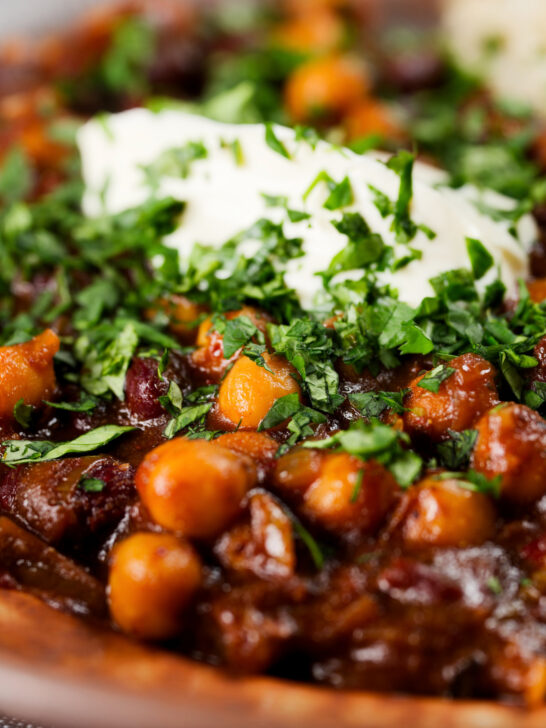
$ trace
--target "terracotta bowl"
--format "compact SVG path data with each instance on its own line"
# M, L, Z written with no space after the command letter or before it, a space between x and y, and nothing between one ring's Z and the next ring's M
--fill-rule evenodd
M0 706L3 711L21 718L66 728L211 728L216 725L227 728L395 728L543 728L546 724L546 708L531 712L484 702L459 702L329 690L264 678L232 679L220 671L136 643L116 634L88 625L76 618L56 611L30 596L12 591L0 591Z

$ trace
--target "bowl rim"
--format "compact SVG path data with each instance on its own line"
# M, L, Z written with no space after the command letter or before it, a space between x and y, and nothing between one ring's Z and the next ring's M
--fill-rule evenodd
M337 728L391 728L402 723L408 728L541 728L546 724L546 707L530 710L491 702L408 696L337 690L265 677L232 678L220 670L131 640L115 632L54 609L33 596L22 592L0 590L0 704L3 710L18 717L66 728L147 728L155 725L164 728L210 728L217 722L226 728L327 728L335 724Z

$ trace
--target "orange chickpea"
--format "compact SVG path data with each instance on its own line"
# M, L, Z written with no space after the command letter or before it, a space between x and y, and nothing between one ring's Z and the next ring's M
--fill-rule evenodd
M410 490L407 495L406 515L402 525L402 532L404 540L407 544L416 547L430 546L443 547L462 547L481 544L494 535L496 515L494 505L486 495L468 490L460 486L456 480L442 480L429 477Z
M285 90L285 102L290 117L297 122L310 122L323 115L336 118L342 116L368 93L370 85L366 70L362 64L353 57L335 55L309 61L296 69L288 81Z
M342 20L334 13L325 8L309 14L298 15L276 28L272 38L273 44L288 49L298 52L318 53L332 51L339 47L343 41L344 31Z
M404 414L404 426L406 431L413 435L421 435L437 441L447 438L449 430L461 431L469 428L488 409L498 403L498 397L494 379L495 370L486 360L475 354L465 354L447 363L455 372L441 383L437 393L418 386L424 375L419 376L411 382L405 404L409 411Z
M309 487L319 476L321 465L325 456L320 451L303 448L295 448L279 458L276 463L274 478L275 485L283 492L289 496L298 494L303 495Z
M219 382L227 368L238 358L239 352L229 359L224 359L223 336L213 328L213 317L208 317L198 327L196 343L198 348L191 356L192 365L214 382ZM239 310L227 313L225 317L228 321L241 316L248 317L260 332L265 333L267 324L271 319L265 314L250 306L245 306Z
M320 12L328 9L339 10L344 8L349 4L351 0L283 0L283 6L286 12L296 14L310 15L314 12Z
M228 432L215 439L216 443L234 452L251 458L261 470L264 476L269 473L274 465L277 451L280 444L264 433L260 433L252 431L238 431L236 432Z
M56 383L53 365L53 358L59 349L60 344L59 339L53 331L48 329L30 341L18 345L0 347L0 418L12 418L14 405L22 398L26 404L38 406L43 399L47 399L53 394Z
M192 440L181 437L165 443L149 452L137 470L135 484L142 500L155 522L167 529L176 531L189 538L211 538L222 532L241 511L241 503L248 489L254 485L256 478L256 470L251 460L221 446L214 441Z
M265 353L264 358L267 368L261 367L246 356L239 358L226 376L220 387L218 401L220 413L228 420L234 424L244 428L256 429L277 399L286 395L295 393L301 396L301 390L294 377L296 371L282 356L276 356Z
M109 606L113 619L123 631L142 639L159 640L173 637L183 629L183 614L200 586L202 578L202 567L199 557L190 545L170 534L136 533L117 545L113 552L108 585Z
M196 340L198 329L196 322L206 311L205 307L194 302L183 296L177 295L173 295L169 298L165 298L158 301L158 307L166 313L169 318L169 330L174 334L179 337L182 342L189 345L193 344ZM148 313L149 318L153 318L158 311L151 309Z
M530 295L531 300L536 303L541 303L546 300L546 278L540 278L527 283L527 287Z
M401 139L404 135L402 129L395 119L393 114L386 104L373 99L367 99L360 102L349 111L344 120L344 125L348 140L353 141L366 136L374 134L386 139Z
M474 450L472 461L473 468L491 478L501 474L501 496L511 502L522 504L531 504L546 494L546 422L537 412L521 404L509 404L494 409L486 413L477 423L478 436Z
M393 476L381 465L373 461L364 462L352 455L328 453L323 460L318 477L304 494L303 510L313 520L319 523L326 529L342 536L355 529L360 533L373 533L382 522L393 502L397 486Z

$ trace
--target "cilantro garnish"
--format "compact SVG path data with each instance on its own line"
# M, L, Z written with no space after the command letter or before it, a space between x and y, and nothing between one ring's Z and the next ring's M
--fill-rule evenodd
M401 390L397 392L374 391L362 393L353 393L349 395L349 400L367 420L377 418L387 410L389 410L397 414L401 414L407 410L402 403L408 390Z
M326 171L321 171L315 178L304 193L303 200L306 201L308 197L318 184L325 183L329 191L329 195L323 205L324 208L333 211L349 205L353 203L354 197L352 187L349 179L347 176L337 184Z
M460 469L468 464L477 439L478 434L477 430L465 430L460 432L449 430L450 439L438 445L437 450L438 456L441 464L450 470Z
M327 422L324 414L306 406L301 403L297 394L293 393L277 399L258 427L258 431L266 430L277 426L288 420L287 430L291 433L289 439L279 448L278 455L282 454L303 438L312 436L314 432L310 425Z
M186 178L190 173L192 163L197 160L201 160L208 157L208 150L201 141L190 141L183 146L166 150L152 163L142 167L147 183L153 191L158 191L162 177L173 177Z
M291 156L286 147L278 138L275 133L272 123L266 123L265 128L265 139L266 143L272 150L288 159L291 159Z
M460 487L471 491L490 495L496 498L500 496L502 481L502 476L500 475L490 479L482 473L473 470L469 470L465 472L445 472L435 476L439 480L454 480Z
M438 393L441 384L457 371L453 368L442 364L427 372L418 383L419 387L434 393Z
M343 250L338 253L332 260L325 274L328 279L343 271L362 268L379 259L385 247L380 235L372 232L369 226L360 213L344 213L340 221L332 221L333 226L342 234L347 236L349 241Z
M182 430L192 426L191 434L196 434L204 431L205 418L212 407L214 398L217 392L217 387L213 385L198 388L184 398L181 388L171 380L167 394L159 397L159 402L172 417L165 429L163 434L169 439Z
M98 493L103 491L107 484L101 479L87 476L83 475L79 480L78 485L84 492L91 493Z
M13 414L16 421L25 429L26 429L30 426L34 409L32 405L25 404L24 400L22 397L14 406L13 410Z
M231 358L237 351L243 347L254 337L260 334L263 340L263 335L247 316L239 316L225 322L225 326L223 330L223 352L225 360Z
M479 240L473 238L467 237L466 242L467 251L469 256L474 277L477 280L481 279L494 265L494 260L491 254Z
M111 425L105 425L89 431L71 441L57 443L49 441L15 440L7 440L2 442L2 446L6 448L2 458L2 463L12 466L28 463L43 462L55 460L69 454L78 454L92 452L129 432L134 431L135 427Z
M373 459L382 464L391 472L401 487L406 487L415 481L421 472L423 461L416 453L406 448L409 442L409 438L406 434L386 425L374 421L367 423L360 419L351 424L348 430L341 431L328 438L318 441L309 441L304 443L303 447L322 449L331 449L343 451L365 460Z

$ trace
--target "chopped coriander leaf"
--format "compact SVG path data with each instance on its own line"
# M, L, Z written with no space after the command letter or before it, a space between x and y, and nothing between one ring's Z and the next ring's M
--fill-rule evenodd
M363 479L364 475L364 470L362 469L358 471L354 486L353 492L352 492L350 500L351 503L355 503L358 499L358 497L362 488Z
M534 409L538 409L546 403L546 382L534 381L531 386L524 394L523 398L526 405L531 407Z
M333 211L352 204L354 200L354 196L351 184L347 175L341 182L337 183L332 178L325 170L318 173L318 174L304 193L303 200L306 201L309 196L318 184L325 183L329 191L329 195L323 205L324 208Z
M181 411L183 403L183 394L178 384L174 381L170 381L167 393L158 397L158 400L162 407L173 417L177 416Z
M414 238L417 231L417 226L412 220L410 214L410 208L413 196L413 168L415 159L414 155L404 150L402 150L387 162L387 166L397 174L400 178L399 190L397 199L394 203L393 209L394 217L392 228L395 233L397 242L404 243L410 242Z
M106 486L106 484L102 479L86 476L85 475L80 478L78 485L82 490L88 493L98 493L103 491Z
M110 425L105 425L89 431L71 441L58 443L47 441L17 440L8 440L1 443L6 448L1 460L5 465L13 466L28 463L52 461L60 458L68 454L78 454L92 452L108 444L113 440L138 428L133 427Z
M466 237L466 243L467 251L470 259L472 271L475 279L478 280L482 278L494 265L494 260L492 255L480 241L474 238Z
M503 590L500 580L495 576L493 576L488 579L487 584L488 589L495 595L497 596L501 594Z
M280 325L268 324L267 329L273 351L284 355L300 374L302 387L314 409L325 412L333 412L343 401L343 397L338 393L339 377L334 366L335 350L333 333L313 319L296 319L292 325Z
M208 151L202 142L198 141L189 142L183 146L166 150L151 164L142 167L147 183L153 191L158 191L162 177L175 177L186 178L190 173L192 163L198 160L204 159L208 157Z
M111 91L127 94L141 94L146 92L147 88L146 72L148 64L152 59L155 47L155 32L150 24L146 23L140 17L130 17L122 21L115 30L111 43L101 63L99 70L100 81Z
M290 222L295 223L310 219L311 215L305 212L291 209L287 209L287 214Z
M438 445L437 450L438 456L441 464L450 470L460 469L468 465L473 450L477 439L478 434L477 430L465 430L460 432L449 430L450 439Z
M443 364L436 367L430 371L419 381L418 386L431 392L438 393L441 384L457 371L453 368Z
M384 243L380 235L373 233L360 213L344 213L340 221L332 221L333 226L342 234L347 236L349 240L345 248L335 255L324 275L329 279L342 271L358 269L377 261L385 249Z
M391 471L400 486L407 487L418 477L422 468L422 459L414 452L405 448L409 441L406 434L375 421L368 423L362 420L358 420L350 425L349 429L337 433L323 440L305 442L302 447L321 449L331 449L340 450L356 456L366 461L372 458L383 465Z
M368 187L373 195L373 200L376 207L383 218L385 218L394 213L394 207L393 203L389 197L379 189L373 185L369 184Z
M440 480L455 480L460 487L472 491L487 494L497 498L500 496L502 481L502 477L499 475L489 480L485 475L474 470L469 470L466 472L445 472L435 477Z
M302 406L299 397L297 393L292 393L281 397L276 400L258 427L259 431L267 430L280 424L290 418L298 412Z
M223 140L221 142L221 147L228 149L232 152L236 165L240 166L244 165L245 161L244 155L241 143L239 139L236 139L231 142L227 142Z
M248 317L243 315L226 321L223 333L223 354L225 359L230 359L239 349L243 347L254 337L261 333Z
M125 380L127 371L138 344L139 338L133 322L128 322L118 335L102 351L92 348L87 354L85 361L85 368L82 378L82 384L87 391L94 395L100 396L111 390L120 401L124 399ZM88 341L86 337L80 337L79 342L82 350L87 347Z
M349 178L346 176L341 182L329 184L330 194L322 207L333 211L352 204L354 200L353 192Z
M195 405L182 408L176 416L169 422L164 431L164 436L170 439L178 432L192 425L198 424L203 424L206 416L212 407L212 402L203 404Z
M312 149L315 149L317 145L320 140L319 136L315 129L311 127L299 125L295 127L295 135L296 141L303 141L310 145Z
M266 123L265 128L265 139L266 143L272 150L288 159L292 159L290 154L283 143L279 140L275 133L272 123Z
M404 397L408 390L403 390L396 392L373 391L362 393L354 393L349 395L350 401L366 419L372 419L377 418L387 410L400 414L404 413L406 409L403 405Z
M306 547L314 563L315 567L319 570L323 568L326 560L325 555L318 543L312 536L310 533L292 513L286 511L291 519L296 536L299 538Z
M261 193L261 197L263 198L265 202L268 207L286 207L288 204L288 197L284 196L278 196L270 195L265 193Z
M6 204L12 203L24 199L31 190L33 179L33 171L29 161L23 150L16 146L12 146L3 158L0 164L0 201Z
M297 394L293 393L277 399L258 427L258 431L266 430L277 426L290 419L287 428L291 434L288 440L280 449L279 454L281 454L301 439L313 435L313 430L309 424L316 423L326 422L326 417L321 413L306 406L301 403Z
M13 415L16 421L25 429L26 429L30 426L34 409L32 405L25 404L24 400L22 397L14 406L13 411Z

